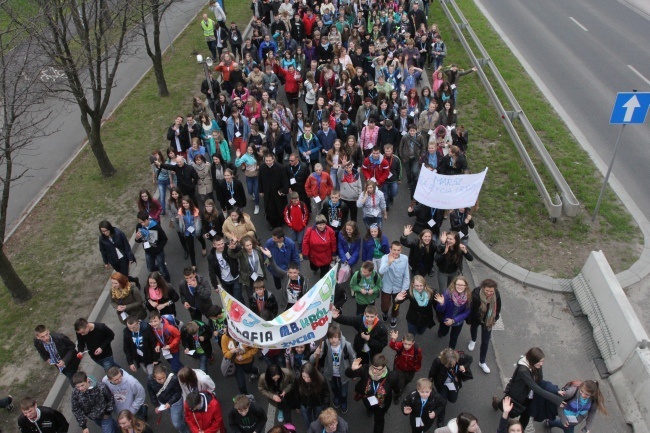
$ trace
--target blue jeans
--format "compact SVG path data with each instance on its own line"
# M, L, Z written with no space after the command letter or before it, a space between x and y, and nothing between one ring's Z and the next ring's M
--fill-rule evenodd
M382 225L383 218L382 216L374 217L367 216L363 216L363 221L367 229L373 224L377 224L381 229Z
M318 417L324 408L321 406L312 407L308 407L301 405L300 409L301 413L306 425L310 426L312 422L318 419Z
M177 374L180 369L184 367L180 360L180 352L175 352L177 353L172 353L172 358L171 358L167 360L170 364L173 372Z
M249 195L253 195L254 197L254 202L257 207L259 204L259 178L257 177L246 177L246 182Z
M485 363L487 353L491 336L491 329L487 329L485 325L472 324L470 327L471 340L475 342L477 340L478 332L478 327L481 326L481 334L480 357L480 363Z
M393 199L397 196L398 192L398 182L386 182L380 188L384 195L386 200L387 208L393 204Z
M254 374L259 375L259 369L254 365L254 361L247 364L235 364L235 376L237 383L239 392L242 394L248 394L246 384L246 374Z
M245 305L244 299L242 295L242 286L238 279L231 282L226 282L221 279L221 284L226 292Z
M121 429L119 427L116 421L111 417L107 418L103 418L98 420L93 420L97 425L101 427L102 433L121 433Z
M102 359L94 360L94 361L99 365L106 371L113 366L115 366L119 368L122 368L115 362L113 357L109 356Z
M177 402L171 405L169 409L172 423L177 430L181 433L190 433L184 419L184 402L181 397Z
M333 185L333 189L338 189L337 186L338 179L337 178L337 174L338 170L332 168L330 171L330 175Z
M441 322L438 332L438 337L443 337L447 335L451 328L450 338L448 347L452 349L456 348L457 341L461 331L463 327L463 322L462 322L456 326L448 326Z
M302 230L298 232L289 227L289 238L293 240L296 244L299 254L300 254L302 250L303 236L304 238L305 229Z
M407 328L408 332L414 335L422 335L427 330L427 326L425 325L417 326L407 321Z
M158 181L159 201L162 207L162 214L165 214L166 204L166 192L167 190L170 186L170 180L168 179L163 181L159 180Z
M561 429L566 433L573 433L574 431L575 425L571 425L571 423L568 427L564 427L560 418L559 417L549 422L549 427L556 427Z
M348 382L342 383L341 377L333 377L329 382L330 386L333 396L334 401L338 401L341 404L347 406L348 390Z
M159 271L165 280L169 283L170 281L170 275L165 263L165 254L163 249L158 254L154 255L149 253L145 250L145 254L147 267L148 271L151 272Z

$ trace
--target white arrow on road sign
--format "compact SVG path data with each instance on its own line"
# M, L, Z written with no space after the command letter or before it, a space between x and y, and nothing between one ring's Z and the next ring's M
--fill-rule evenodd
M624 122L628 122L631 121L635 109L640 107L641 106L636 95L633 95L623 106L626 110L626 112L624 116Z

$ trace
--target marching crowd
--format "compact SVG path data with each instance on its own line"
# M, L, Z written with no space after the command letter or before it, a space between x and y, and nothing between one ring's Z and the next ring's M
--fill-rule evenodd
M438 209L413 201L420 169L451 175L467 173L468 132L458 118L459 79L474 70L445 65L446 47L436 25L427 26L429 1L345 0L252 0L252 34L245 38L234 23L228 25L222 1L209 5L215 20L204 14L199 23L213 60L214 76L206 76L187 116L178 115L167 131L168 147L151 154L152 180L159 193L158 200L146 188L139 192L135 241L143 246L149 276L143 284L128 271L135 258L125 233L107 221L99 222L99 247L105 268L115 270L111 276L111 303L124 327L119 330L81 318L74 322L76 341L41 324L35 328L34 346L42 359L66 376L72 386L72 413L85 433L91 420L106 433L141 433L156 430L148 422L150 412L167 416L179 433L264 433L268 414L247 387L253 381L262 398L276 408L273 432L348 433L348 404L363 404L374 422L373 433L383 433L388 408L396 404L414 433L482 432L476 417L466 411L447 421L446 406L456 402L464 382L472 379L473 351L481 330L478 368L490 374L486 359L492 330L502 311L497 282L487 278L474 289L463 275L463 263L474 259L467 246L475 208ZM544 352L535 346L520 359L502 398L494 398L492 407L503 412L497 433L522 433L532 418L569 433L585 420L583 431L591 431L596 411L606 412L598 381L573 381L561 388L543 379ZM265 320L271 320L293 305L335 265L338 282L330 327L322 341L285 349L261 350L238 342L229 335L226 313L212 301L212 291L224 290ZM38 405L35 398L21 398L18 424L23 433L67 432L69 423L59 411ZM398 194L411 197L407 223L399 240L389 240L382 230ZM179 283L173 287L164 256L170 232L176 232L188 264ZM423 352L433 348L432 327L444 346L428 369L422 372ZM214 384L231 381L233 376L240 394L231 403L223 400ZM106 372L100 380L78 369L85 353ZM264 242L246 209L263 214L272 236ZM125 366L116 363L111 342L122 331ZM471 339L466 352L455 347L465 323L469 324ZM207 262L208 276L197 273L197 241ZM408 302L405 334L396 331L401 305ZM222 378L211 377L208 368L220 361ZM432 70L431 87L421 85L425 68ZM356 303L353 316L341 313L345 302ZM293 411L299 411L305 427L293 425ZM304 275L299 264L307 260L313 275ZM176 308L187 310L190 320L182 323ZM146 384L135 379L138 369L146 371ZM13 397L6 397L0 405L13 410Z

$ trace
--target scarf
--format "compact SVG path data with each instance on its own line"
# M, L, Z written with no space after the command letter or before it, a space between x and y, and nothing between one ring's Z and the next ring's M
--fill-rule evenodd
M130 281L124 288L120 288L116 289L115 288L111 288L111 295L113 299L121 300L122 299L126 298L131 292L131 286Z
M158 301L161 299L162 299L162 295L161 291L158 287L154 288L152 288L150 287L148 291L149 295L149 297L151 300Z
M364 325L367 329L367 332L370 333L370 332L377 324L379 320L376 317L372 324L368 324L366 321L365 316L363 320Z
M388 370L386 366L384 366L380 373L375 373L373 369L369 366L369 375L373 382L374 381L380 381L387 376Z
M369 376L371 380L368 381L365 391L365 395L369 396L373 395L377 398L378 402L378 406L384 408L386 401L386 390L384 386L385 382L385 377L387 376L388 370L385 366L379 374L374 373L370 367L369 370Z
M456 290L452 290L454 291L451 291L451 298L453 302L456 307L460 307L466 304L467 302L467 294L466 296L465 292L459 294Z
M428 305L429 298L429 294L425 291L419 292L417 290L413 290L413 296L417 303L419 307L424 307Z
M488 329L492 328L494 324L496 319L497 311L496 292L489 301L487 298L484 289L482 288L479 293L480 293L480 299L481 303L479 311L485 325Z
M346 171L343 177L343 182L348 183L355 183L357 179L357 177L355 172L354 170L350 173L349 173Z

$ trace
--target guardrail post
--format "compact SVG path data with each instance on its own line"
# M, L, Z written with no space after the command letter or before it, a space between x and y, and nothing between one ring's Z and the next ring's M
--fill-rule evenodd
M519 113L516 111L506 111L506 114L511 121L518 118L519 117Z
M488 64L492 60L489 58L477 58L477 61L480 66L483 67Z

